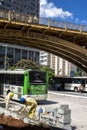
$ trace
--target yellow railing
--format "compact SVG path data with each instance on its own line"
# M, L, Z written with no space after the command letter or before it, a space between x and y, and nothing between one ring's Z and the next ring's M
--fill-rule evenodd
M49 27L49 28L52 27L56 27L61 28L66 30L64 31L70 30L68 29L73 30L74 30L78 31L82 33L83 32L87 32L87 25L82 25L76 24L65 22L53 20L46 18L40 18L42 17L38 18L36 16L32 16L24 14L22 14L15 12L4 10L0 10L0 19L3 19L11 21L15 21L27 23L31 24L29 23L36 24L45 25Z

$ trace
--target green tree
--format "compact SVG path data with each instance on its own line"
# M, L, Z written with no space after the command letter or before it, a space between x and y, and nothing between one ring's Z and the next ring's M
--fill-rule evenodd
M50 79L53 75L54 77L54 71L48 66L45 65L41 67L41 70L47 72L48 72L49 77Z
M14 67L11 68L14 69L20 69L18 68L22 69L26 69L39 70L40 68L40 67L37 63L32 61L32 60L21 59L21 60L16 63Z
M45 65L43 66L39 65L35 62L34 62L31 60L22 59L16 63L15 66L12 66L11 69L27 69L36 70L40 70L46 72L48 72L49 79L50 78L53 76L54 76L54 72L50 67Z
M75 73L75 76L82 76L82 72L83 72L81 68L77 67L77 73Z

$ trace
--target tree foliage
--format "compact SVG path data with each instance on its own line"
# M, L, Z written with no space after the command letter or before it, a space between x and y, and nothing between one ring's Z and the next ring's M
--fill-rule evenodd
M15 64L15 68L17 69L21 68L19 69L26 69L39 70L40 68L40 67L37 63L32 61L33 60L28 60L22 59Z
M54 71L49 67L45 65L41 67L41 70L47 72L48 72L49 77L50 79L53 75L54 77Z
M11 67L11 69L27 69L36 70L40 70L45 72L49 72L48 73L50 79L53 75L54 77L54 71L49 67L45 65L43 66L39 65L35 62L34 62L31 60L22 59L16 63L14 67Z
M82 76L82 72L83 72L81 68L77 67L77 73L76 71L75 76Z

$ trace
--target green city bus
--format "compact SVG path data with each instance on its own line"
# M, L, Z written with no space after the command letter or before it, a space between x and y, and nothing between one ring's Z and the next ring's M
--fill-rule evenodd
M36 99L37 100L45 100L47 99L48 89L48 85L49 81L48 74L46 72L35 70L24 70L19 69L15 70L1 70L0 73L0 96L6 97L5 96L7 95L7 91L9 90L13 92L14 92L14 96L13 98L14 100L18 100L23 96L28 96L26 97L30 96Z

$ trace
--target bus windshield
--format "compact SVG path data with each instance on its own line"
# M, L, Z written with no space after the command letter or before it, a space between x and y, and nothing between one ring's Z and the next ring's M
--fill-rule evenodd
M46 83L46 72L33 71L30 71L29 74L30 79L30 83Z

